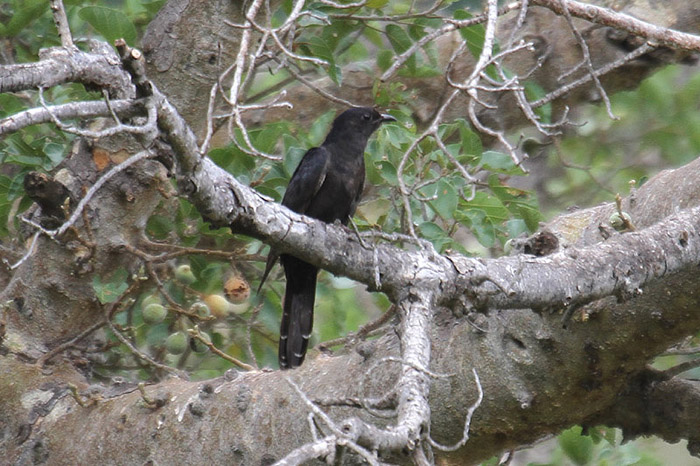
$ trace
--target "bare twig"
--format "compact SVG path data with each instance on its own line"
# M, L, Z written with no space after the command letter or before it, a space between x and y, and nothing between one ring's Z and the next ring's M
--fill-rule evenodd
M700 354L700 347L690 347L688 348L673 348L668 350L664 352L661 356L684 355L693 355Z
M605 104L606 110L610 118L614 120L619 119L612 112L611 104L607 94L596 74L593 64L591 60L589 48L587 43L573 23L573 19L569 10L567 0L559 0L560 5L564 16L581 49L583 56L583 63L592 79Z
M160 363L155 360L138 349L125 337L121 333L114 325L108 317L106 317L106 324L117 339L122 343L136 356L148 364L156 368L175 375L183 379L187 380L188 378L187 374L175 368Z
M56 355L71 347L84 338L100 328L106 325L106 322L102 321L94 324L81 332L76 336L72 338L66 342L60 345L53 349L37 360L37 365L42 366L44 365Z
M478 392L477 400L474 403L468 410L466 416L462 439L453 445L450 446L441 444L429 437L429 441L432 446L443 451L455 451L465 445L469 438L469 433L472 417L475 411L480 405L483 399L483 390L476 369L472 369Z
M188 330L189 335L196 339L208 347L211 352L224 359L245 370L254 372L255 368L225 353L220 350L210 341L203 337L197 326L194 327L196 328Z
M39 108L33 108L15 114L0 120L0 136L11 133L32 125L51 122L57 119L81 119L108 116L113 112L118 115L125 116L131 116L140 112L143 107L141 101L115 100L108 103L99 101L76 102Z
M219 88L219 81L215 82L210 91L209 101L207 109L206 126L205 138L200 147L199 151L201 156L203 156L208 152L211 139L214 133L214 121L213 114L215 106L216 98Z
M242 81L252 34L254 19L263 3L263 0L253 0L245 14L246 20L244 24L239 44L239 50L236 58L234 74L231 83L228 100L232 106L233 116L229 123L229 135L234 142L238 142L233 130L233 124L240 130L245 143L247 147L237 144L244 152L273 160L280 160L281 157L263 153L255 148L251 141L247 130L242 120L240 111L238 105L241 100Z
M53 112L51 107L46 104L43 95L43 88L39 88L39 99L43 109L49 114L51 121L61 130L73 134L87 138L96 139L107 137L122 133L141 134L147 135L151 133L153 139L157 133L156 117L157 113L153 105L145 101L148 118L147 122L143 125L136 126L123 124L118 118L116 114L110 106L109 101L106 104L108 113L115 118L115 125L100 131L95 131L87 130L64 124Z
M258 370L259 366L252 344L252 332L254 329L254 325L261 310L264 304L265 303L261 303L254 307L248 320L246 324L246 352L253 366Z
M335 2L331 0L320 0L320 3L339 9L354 9L362 7L366 4L366 0L362 0L358 2L351 3L345 4Z
M39 231L34 233L30 246L26 253L15 263L10 265L8 264L10 270L13 270L17 268L29 258L34 252L37 241L39 236L41 232ZM2 260L5 261L5 259Z
M520 1L518 17L512 31L506 46L506 50L512 47L515 41L516 35L517 33L523 26L527 15L529 2L528 0L522 0Z
M383 332L384 325L390 321L395 316L396 310L396 306L392 305L378 318L360 327L357 332L353 332L344 337L339 338L323 342L318 345L319 348L329 348L336 346L343 345L358 339L363 340L367 337L375 334L373 333L380 330Z
M532 108L537 108L546 104L564 95L574 89L592 80L594 76L601 76L649 52L655 48L647 43L642 45L623 57L596 70L591 74L590 73L556 90L549 93L540 99L530 104Z
M54 22L57 28L59 37L60 37L62 47L71 50L77 50L73 42L72 36L65 10L62 0L50 0L50 7L52 11Z
M344 446L352 450L366 460L370 465L379 466L376 456L369 451L359 445L344 432L344 430L337 426L334 421L308 398L296 383L295 383L287 376L287 381L307 406L311 409L313 413L321 419L334 434L336 445ZM295 463L282 463L280 462L276 465L299 464L303 462ZM296 451L295 449L288 457L293 455ZM305 458L307 460L314 458Z
M461 20L457 20L450 18L444 18L445 24L424 36L411 45L408 49L396 57L390 67L381 75L380 80L385 81L393 77L400 67L415 53L423 46L441 36L457 30L486 22L488 19L488 15L480 15L469 19ZM503 15L519 7L519 5L516 1L505 6L500 10L496 11L498 15Z
M444 0L436 0L432 5L425 10L416 12L410 11L403 14L379 16L381 15L361 15L353 13L346 13L340 14L332 13L328 15L329 17L343 19L351 17L354 20L366 22L376 21L379 22L384 22L399 23L408 19L422 18L427 17L438 17L442 19L444 18L433 14L437 11L445 4Z
M309 80L305 78L302 74L297 72L291 65L284 63L285 69L296 79L309 88L315 92L331 101L345 106L352 107L358 107L358 105L336 96L330 93L318 86L313 83Z
M67 386L73 398L78 404L80 406L84 408L85 408L91 405L91 403L87 401L85 401L79 393L78 391L78 387L74 384L72 383L68 383Z
M333 435L312 441L313 442L305 444L291 452L283 458L276 462L273 466L292 466L301 465L315 459L328 457L334 454L338 444L338 438Z

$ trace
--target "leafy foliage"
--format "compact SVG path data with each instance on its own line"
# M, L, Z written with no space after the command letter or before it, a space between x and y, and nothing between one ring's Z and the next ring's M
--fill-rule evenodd
M544 185L544 198L554 211L574 204L590 205L609 200L617 193L629 192L630 184L639 185L659 170L669 166L679 166L693 160L700 151L700 120L698 116L698 95L700 91L700 75L688 76L686 68L671 65L645 81L637 90L611 96L612 110L619 120L610 120L603 108L593 107L584 110L579 120L584 124L576 133L563 140L560 149L550 151L548 170L556 175L548 178Z
M240 360L256 359L262 367L275 365L282 284L269 284L260 297L247 297L238 303L226 286L232 276L249 288L261 277L263 244L234 236L227 229L213 229L186 200L164 200L145 228L150 239L191 249L191 253L169 261L158 272L163 286L157 287L142 268L134 277L122 268L105 277L93 277L93 288L101 304L114 304L137 280L144 282L115 310L114 325L155 359L192 372L197 379L219 375L234 365L209 353L186 332L196 326L219 350ZM507 154L483 148L481 138L464 119L442 123L437 131L451 157L467 168L476 181L466 179L435 140L426 137L405 157L420 132L409 107L413 91L400 83L382 84L377 82L372 90L376 105L389 108L399 123L384 126L369 144L366 156L368 188L355 220L360 230L407 233L408 212L419 235L441 252L454 250L469 254L499 254L507 240L535 230L543 217L535 194L511 185L526 173ZM539 195L550 210L575 202L593 204L626 190L630 180L641 182L661 165L686 163L700 151L700 76L683 81L680 68L670 68L645 82L636 92L613 96L613 111L623 118L613 123L598 108L587 111L588 126L561 142L561 150L549 152L551 174ZM303 64L303 71L324 74L342 86L344 65L373 59L380 70L389 69L396 56L406 52L436 24L436 18L412 17L386 25L354 19L326 4L314 3L299 25L294 51L326 62ZM306 129L292 121L263 125L249 131L253 145L261 151L285 155L283 162L274 164L250 156L234 144L210 150L209 157L226 170L265 195L280 201L289 178L306 150L322 141L336 113L327 111ZM0 141L0 242L19 230L19 215L32 204L23 196L22 181L28 170L49 172L59 166L74 138L48 125L27 128ZM65 0L71 25L81 35L95 35L111 42L120 36L136 46L143 29L165 1L129 1ZM345 279L322 274L318 291L315 341L326 340L353 331L370 317L377 316L390 305L384 296L364 294ZM14 0L1 5L0 36L11 41L17 62L34 61L40 48L57 45L47 0ZM561 434L552 462L565 458L574 464L658 464L630 447L615 448L615 431L599 429L584 437L578 427ZM107 333L108 349L97 373L106 377L116 374L146 379L154 376L115 335ZM436 74L437 51L430 41L410 56L399 70L399 78L431 77ZM0 95L0 119L38 105L38 94ZM402 15L410 10L410 1L369 0L356 14ZM46 91L46 101L57 103L97 98L81 87L70 85ZM479 55L484 41L483 25L459 30L473 55ZM276 75L260 75L248 95L261 94L290 76L283 70ZM273 26L283 25L293 6L291 0L284 0L273 14ZM446 3L445 13L459 20L470 17L462 2ZM146 307L158 304L168 311L162 319L143 318ZM410 189L407 211L402 199L400 180ZM529 85L526 92L535 97L542 90ZM229 257L209 253L214 250L233 251ZM550 107L544 107L540 116L548 122ZM633 161L628 154L643 154Z

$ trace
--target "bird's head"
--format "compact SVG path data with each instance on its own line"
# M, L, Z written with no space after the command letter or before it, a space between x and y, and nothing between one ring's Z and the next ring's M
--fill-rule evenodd
M331 131L328 136L335 138L345 138L354 135L363 139L365 143L376 129L384 122L395 121L397 119L388 114L384 114L380 113L375 109L368 107L358 107L346 110L342 113L334 120Z

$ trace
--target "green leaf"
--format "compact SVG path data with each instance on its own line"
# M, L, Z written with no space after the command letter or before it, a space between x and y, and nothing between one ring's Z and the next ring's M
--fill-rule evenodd
M446 234L443 229L436 224L432 222L424 222L419 225L419 230L422 236L432 242L436 248L436 249L441 250L448 244L450 244L452 241Z
M365 5L369 8L375 9L379 9L383 7L387 4L389 0L368 0Z
M443 74L440 70L433 66L425 65L409 69L410 73L411 73L411 77L422 78L427 78L439 76Z
M44 161L43 157L37 156L11 154L9 154L5 160L6 163L13 163L22 166L30 168L36 168L42 166Z
M145 339L148 345L152 347L158 347L164 344L165 341L170 334L167 321L154 325L149 325L147 330Z
M392 205L390 200L382 197L370 201L362 203L358 208L357 216L364 219L370 225L377 225L380 219L391 211Z
M203 293L210 293L219 292L223 287L223 281L224 271L221 263L208 263L205 267L197 272L192 268L193 272L198 279L191 287Z
M536 231L542 218L541 212L535 207L525 204L519 204L518 207L520 215L525 222L530 232Z
M255 160L246 154L234 144L229 144L228 146L212 149L208 154L211 159L218 165L230 173L238 177L241 182L246 183L250 182L250 174L255 170Z
M64 146L53 142L48 142L44 147L44 152L51 162L49 169L53 168L59 164L63 159L64 150Z
M586 465L592 460L593 454L593 442L590 437L581 435L582 429L580 426L575 426L561 433L558 438L559 444L566 455L577 465Z
M477 133L472 130L468 122L462 118L455 121L460 124L459 129L462 146L462 152L471 156L482 154L483 148L481 140Z
M336 66L334 50L329 42L317 36L313 36L300 43L308 52L309 55L326 61L329 65L327 70L326 70L329 76L339 87L342 83L340 67Z
M93 288L99 301L103 304L115 302L118 297L127 289L128 285L127 281L128 273L124 268L119 268L107 278L104 282L97 275L93 279Z
M493 224L487 216L485 212L481 210L469 210L464 212L460 211L455 213L455 218L461 223L467 226L481 244L485 247L490 248L495 244L495 238L496 232Z
M23 183L26 172L21 172L12 178L12 179L8 189L7 198L9 200L13 200L21 196L24 192L24 188ZM32 201L27 198L27 201L30 205Z
M382 134L385 139L389 144L398 149L403 149L405 145L409 144L412 140L412 136L410 132L404 127L400 125L394 124L390 124L382 127Z
M478 191L470 202L462 201L460 202L468 211L477 210L483 211L486 216L495 224L500 224L509 219L510 215L507 208L503 204L497 197L489 195L484 192Z
M515 238L519 237L522 233L527 233L529 230L526 223L523 219L511 219L506 222L506 231L509 238Z
M481 158L481 165L484 169L507 174L524 174L524 171L519 167L515 165L511 157L507 154L495 151L487 151L482 153Z
M135 44L137 37L137 33L134 24L122 11L110 8L99 6L90 6L82 8L79 12L79 17L87 22L111 44L117 39L122 38L129 44Z
M379 70L384 71L388 69L391 65L393 61L394 55L392 51L385 49L378 51L376 56L376 60L377 66Z
M331 63L328 69L328 74L330 78L334 81L334 83L341 87L342 83L342 68L334 63Z
M491 175L488 180L489 186L495 195L511 213L522 218L530 231L535 231L542 217L535 199L530 196L528 192L520 189L502 185L497 175Z
M157 239L163 239L167 237L170 232L174 230L174 225L172 219L161 215L152 215L148 220L146 227L146 230L149 235Z
M485 26L482 24L478 24L467 27L461 28L459 30L460 34L467 44L467 47L474 58L478 59L482 53L485 41ZM464 10L457 10L454 14L454 18L460 20L469 19L473 17L470 13ZM499 80L499 77L493 65L489 65L486 69L486 73L493 79ZM499 51L498 43L494 43L493 50L493 54L497 54Z
M209 264L205 258L201 256L193 256L195 255L189 257L189 261L192 273L198 278L201 277L204 270Z
M546 92L540 85L533 81L528 80L524 84L525 94L529 101L533 102L545 96ZM540 107L534 109L535 112L540 118L543 123L551 123L552 107L551 102Z
M330 126L336 115L336 111L330 111L325 113L315 120L309 132L308 138L311 145L316 146L320 145L324 139L329 130Z
M166 0L153 0L149 1L144 1L142 2L142 6L146 9L151 16L154 16L161 8L166 2Z
M397 170L395 166L391 162L387 161L382 161L376 164L379 169L381 177L385 180L387 184L394 186L398 186L398 179Z
M414 23L408 26L408 34L412 40L417 41L426 36L425 27L419 24Z
M4 236L9 233L7 222L12 221L9 217L9 213L12 206L12 203L8 196L12 182L10 178L4 175L0 175L0 235Z
M288 182L297 167L305 154L307 152L306 149L299 147L290 147L287 151L287 153L283 161L282 165L284 169L283 178L281 178L285 180L284 186Z
M17 96L12 94L0 94L0 117L4 117L18 112L26 108L24 104L21 99Z
M387 25L385 30L388 38L392 46L397 53L402 53L409 49L412 45L412 41L404 29L398 26L393 24Z
M400 54L408 50L412 46L413 42L404 29L394 24L390 24L386 26L385 31L388 39L395 51ZM414 54L411 57L407 59L406 63L409 73L413 74L416 69L416 59Z
M15 10L11 16L10 20L4 25L1 31L3 37L12 37L18 35L20 31L43 14L46 9L48 9L49 3L45 0L24 0L20 2L15 2Z
M591 427L587 429L587 434L592 440L594 444L599 445L604 439L609 446L616 446L616 429L603 426L598 426L596 427Z
M321 28L322 32L320 38L332 52L332 59L335 60L337 53L348 47L353 43L357 42L357 37L352 33L360 27L359 23L355 22L340 20L332 20L330 26L327 25Z
M457 208L459 196L457 190L447 179L442 178L434 185L427 187L433 192L427 195L430 196L437 196L437 198L429 202L430 206L445 220L449 220L453 218L454 213Z
M265 126L261 131L251 132L254 144L258 150L268 153L272 153L275 149L280 136L287 130L287 125L283 123L276 124L270 124Z
M463 39L467 42L467 46L471 54L476 58L478 58L482 52L485 40L485 28L483 24L477 24L468 27L460 28L459 32ZM453 17L457 20L463 20L470 19L474 16L466 10L455 10Z

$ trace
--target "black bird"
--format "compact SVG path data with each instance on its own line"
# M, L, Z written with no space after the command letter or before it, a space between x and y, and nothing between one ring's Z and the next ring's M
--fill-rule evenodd
M364 153L369 137L384 122L397 120L390 115L382 114L371 108L352 108L341 113L334 121L331 129L322 145L306 152L292 176L282 201L283 205L296 212L330 223L338 221L345 226L354 214L364 188L365 174ZM282 254L280 258L285 272L286 282L278 355L280 368L285 369L300 366L304 360L313 324L313 311L318 268L291 255ZM259 290L279 255L272 250L269 255Z

